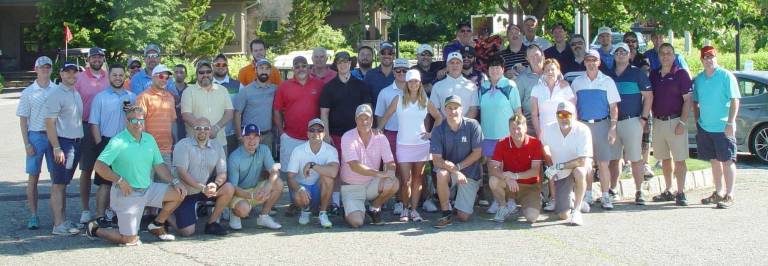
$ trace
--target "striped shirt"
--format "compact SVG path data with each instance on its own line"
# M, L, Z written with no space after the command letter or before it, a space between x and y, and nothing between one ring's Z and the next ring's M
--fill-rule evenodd
M514 68L515 65L519 63L524 66L528 66L529 64L526 58L526 54L527 46L521 45L520 51L515 52L511 51L509 47L498 54L503 58L505 71Z
M172 124L176 121L175 101L173 95L166 90L151 87L138 95L136 99L136 104L144 109L146 114L145 131L151 134L155 139L162 154L171 154L173 144L172 129Z
M17 109L16 115L19 117L23 117L28 119L28 131L45 131L45 102L53 87L53 82L49 82L48 87L42 88L36 81L25 89L22 93Z

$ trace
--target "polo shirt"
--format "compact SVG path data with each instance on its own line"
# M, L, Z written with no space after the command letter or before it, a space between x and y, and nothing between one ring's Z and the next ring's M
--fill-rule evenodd
M78 73L76 82L74 86L75 90L80 94L83 104L83 114L82 121L89 121L89 117L91 108L91 102L96 95L107 88L110 88L109 77L107 71L103 70L98 70L98 78L94 73L92 69L89 67L84 71Z
M192 177L196 183L201 183L206 184L208 179L211 177L214 170L216 171L216 175L226 174L227 168L226 155L223 146L212 140L207 140L205 145L201 146L196 142L195 136L182 139L175 145L173 153L173 164L177 171L184 171ZM189 194L190 195L202 192L196 187L184 182Z
M213 83L218 84L226 88L227 90L233 105L234 105L235 98L238 93L241 86L238 80L230 79L229 75L225 75L224 79L220 80L220 81L215 78L212 79ZM233 130L234 116L233 119L229 121L226 125L224 130L226 136L230 136L236 133L234 129Z
M509 171L515 173L519 173L527 171L531 169L533 161L544 161L544 156L543 145L539 140L531 136L525 135L520 147L517 147L514 142L510 137L503 138L496 144L492 159L502 163L502 170L505 172ZM535 176L523 179L518 179L517 182L521 184L537 184L541 178L537 175Z
M132 77L130 83L131 89L134 93L138 95L148 89L152 86L152 77L146 73L146 69L144 67ZM175 83L170 77L167 83L166 88L172 95L178 97L180 96L178 91L175 87Z
M46 131L45 122L45 105L47 97L55 87L53 82L49 83L48 87L42 88L35 80L30 86L23 90L17 108L16 116L21 117L28 118L28 131Z
M306 142L296 147L292 152L289 163L287 167L287 172L297 174L292 178L299 183L305 185L313 185L319 180L320 176L316 171L312 170L309 171L310 175L306 177L303 170L306 164L313 162L320 165L324 165L330 163L339 163L338 154L337 150L333 146L323 141L319 150L316 154L311 149L310 142Z
M565 48L562 52L558 50L556 44L544 50L544 54L545 58L552 58L558 61L558 62L563 70L564 66L575 60L575 57L572 50L571 46L568 44L566 44Z
M385 115L388 108L394 98L402 95L402 91L394 82L389 86L388 86L381 91L377 99L374 111L374 115L378 117L382 117ZM391 131L399 131L399 126L398 115L396 111L390 118L385 125L384 129Z
M586 73L578 77L572 82L571 86L576 96L577 102L576 106L579 120L594 120L606 118L610 115L610 104L617 103L621 101L616 85L613 79L599 71L595 80L590 80Z
M240 82L241 86L245 86L253 82L257 79L256 70L255 66L253 62L250 63L239 70L237 78ZM271 72L269 73L268 82L274 84L279 87L282 81L281 75L279 71L276 67L272 66L271 68Z
M428 70L423 69L417 64L410 69L415 69L419 71L421 75L421 80L422 84L433 84L438 81L437 78L437 74L441 69L445 68L444 62L441 61L437 62L432 62Z
M503 58L505 71L507 70L514 69L514 66L519 63L525 66L530 65L526 58L526 53L527 47L523 44L518 52L513 52L509 46L498 54Z
M489 110L485 112L481 112L481 119L482 131L485 138L498 140L509 134L509 125L508 120L515 112L515 110L521 107L521 103L518 90L515 82L503 77L492 87L490 81L484 81L481 88L480 105L480 110Z
M221 120L224 115L226 110L234 110L230 96L226 88L217 84L212 84L210 90L205 89L196 84L187 88L183 94L181 101L181 113L190 113L196 117L203 117L208 119L212 126ZM225 129L221 129L214 138L222 145L227 145ZM189 123L186 127L187 132L194 132L193 128Z
M531 70L530 65L525 70L516 77L515 81L517 85L520 95L522 112L530 121L530 97L533 87L541 82L540 77L542 77Z
M96 95L93 99L91 107L91 113L88 123L98 126L101 136L108 137L113 137L122 131L126 128L126 116L123 110L123 103L126 99L132 104L136 102L136 95L132 92L123 88L118 92L112 88L108 88Z
M534 44L538 45L541 49L542 50L548 49L551 45L551 43L547 40L539 36L534 36L534 39L531 41L528 40L526 36L522 36L524 46L529 46L533 44Z
M262 172L271 169L275 163L270 150L265 144L259 144L254 154L249 154L242 145L230 154L227 167L228 178L228 182L234 186L244 189L248 189L256 187L261 180Z
M455 52L459 52L463 49L464 45L458 40L454 40L445 46L443 50L443 61L447 63L447 57L450 53Z
M482 84L485 79L485 75L480 71L476 69L471 69L473 70L468 73L466 73L462 72L462 75L469 80L475 84L477 88L480 88Z
M741 97L736 77L730 72L718 66L711 77L707 76L705 70L698 74L694 81L693 99L703 108L699 108L699 117L698 122L701 128L709 132L724 132L727 125L727 121L731 105L731 99L737 99Z
M455 78L447 74L444 79L438 82L433 85L432 92L430 96L430 100L436 108L442 111L444 107L444 102L446 98L452 95L457 95L461 100L463 109L462 116L466 116L470 108L479 106L478 93L478 89L476 84L463 76Z
M263 133L272 129L273 103L277 89L275 85L270 83L261 83L253 82L241 89L240 89L233 102L235 110L240 112L242 116L241 125L256 124Z
M615 63L614 56L611 52L613 50L613 46L612 45L608 51L604 51L603 47L598 48L597 50L599 53L601 62L601 66L604 66L604 69L612 71Z
M123 130L110 140L97 159L107 165L111 167L114 172L123 177L126 182L134 189L145 189L149 187L152 182L152 175L153 167L163 163L164 161L157 144L152 136L145 132L141 132L141 137L139 140L135 139L128 130Z
M136 100L136 104L145 110L145 125L144 130L153 136L156 141L161 153L169 155L172 151L173 140L172 133L172 125L177 118L175 110L175 101L173 95L165 89L159 89L151 87L137 96Z
M645 66L650 66L644 54L638 52L638 53L635 54L635 58L634 56L630 61L630 64L636 67L641 69Z
M547 123L556 121L556 114L559 103L568 101L569 102L575 101L575 96L570 86L561 89L559 82L555 85L551 92L549 88L545 82L541 82L532 88L531 97L536 99L539 117L539 127L541 131Z
M458 129L454 132L449 126L447 121L445 121L432 131L430 146L430 153L434 155L439 155L445 160L455 163L459 163L467 157L475 149L481 149L483 136L479 123L474 119L463 117L459 123ZM461 172L468 178L476 180L480 180L481 176L480 173L481 167L479 160L469 165L462 165Z
M567 136L563 136L557 121L545 125L542 131L542 144L549 147L550 156L554 165L561 163L565 163L580 157L593 157L593 152L592 139L590 129L584 124L573 119L571 122L571 129ZM572 169L563 169L557 173L558 179L568 177L571 173Z
M278 86L273 103L274 111L283 112L284 128L284 132L292 138L300 140L308 140L306 132L308 122L313 119L319 117L319 99L323 89L324 84L320 80L312 78L308 78L303 86L295 79L287 80Z
M373 103L370 94L370 90L364 82L354 78L349 78L346 83L341 81L338 76L325 84L319 99L319 108L329 108L328 121L328 126L330 134L339 136L356 126L355 119L355 113L357 106L366 103Z
M574 56L573 60L568 61L566 64L561 65L561 71L564 75L571 72L575 72L586 71L586 68L583 62L577 62Z
M653 48L655 49L647 50L643 55L648 59L650 66L651 70L657 70L661 68L661 62L658 53L657 49ZM674 64L680 68L688 70L689 66L683 56L678 53L675 53L675 59Z
M363 73L360 68L356 68L350 71L351 75L351 76L359 80L363 81L366 74L367 73Z
M380 169L382 162L387 163L393 162L394 158L388 141L385 135L381 134L372 134L367 147L363 142L356 127L344 133L341 139L341 156L343 163L341 166L340 177L344 183L354 185L361 185L369 183L375 177L371 176L366 176L353 172L348 162L356 161L372 169Z
M309 75L314 78L321 80L324 84L326 84L338 76L337 72L329 68L328 68L323 76L319 76L315 74L314 69L310 69Z
M681 115L683 103L684 103L683 96L692 92L692 81L687 71L674 65L673 65L669 73L662 77L659 69L652 70L649 75L649 79L652 87L654 98L652 105L652 111L654 116L660 116Z
M72 139L83 138L83 123L82 119L83 107L82 99L77 91L62 84L52 90L46 99L45 110L45 118L56 118L56 130L59 137Z
M630 64L621 74L616 74L615 70L608 72L610 77L615 81L621 100L618 104L619 111L618 116L619 118L626 117L637 117L642 114L643 104L643 97L641 92L646 91L651 91L651 84L643 70Z
M394 73L394 69L391 69L388 75L385 75L382 71L380 66L371 70L367 72L363 81L368 85L371 92L370 94L372 99L377 99L379 94L383 89L391 84L395 81ZM374 102L372 107L375 109L377 103Z

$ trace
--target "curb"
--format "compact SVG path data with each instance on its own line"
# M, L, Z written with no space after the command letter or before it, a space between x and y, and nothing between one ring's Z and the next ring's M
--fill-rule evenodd
M690 171L686 174L686 182L684 191L688 191L701 188L712 187L713 184L711 168L703 169L702 170ZM642 183L642 190L644 195L649 198L654 195L657 195L664 191L665 186L663 174L652 178ZM631 179L620 179L617 188L617 197L620 199L634 199L636 190L635 186L634 179L630 178ZM601 193L599 181L593 184L593 195L600 195ZM676 183L673 176L673 187L676 187Z

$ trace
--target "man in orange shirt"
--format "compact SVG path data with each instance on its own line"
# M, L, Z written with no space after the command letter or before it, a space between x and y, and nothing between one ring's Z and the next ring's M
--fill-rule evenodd
M165 65L161 64L152 69L152 84L149 88L137 96L136 104L146 110L145 119L145 131L152 135L157 143L167 169L172 170L171 166L172 164L171 158L173 142L172 131L172 126L176 121L177 118L175 108L175 102L174 97L169 91L165 89L167 84L172 77L172 72Z
M252 62L239 70L238 77L241 84L240 87L242 88L246 86L255 81L257 77L256 68L256 63L261 59L266 59L266 55L267 47L263 41L258 39L253 39L250 43L251 54L253 58ZM280 73L276 67L272 65L268 82L279 86L282 80Z

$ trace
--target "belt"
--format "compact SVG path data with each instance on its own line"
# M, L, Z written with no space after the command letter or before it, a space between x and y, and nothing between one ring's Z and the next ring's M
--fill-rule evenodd
M620 121L636 117L640 117L637 115L623 115L625 116L620 116L618 119L618 121Z
M599 119L581 120L581 118L579 121L592 124L595 123L600 122L609 118L609 116L604 117Z
M681 117L680 116L679 114L672 114L674 115L662 116L654 116L654 118L659 120L666 121L671 120L677 118Z
M39 133L46 134L46 131L44 130L40 131L28 131L34 133Z
M76 142L81 142L79 141L83 138L73 138L57 137L59 138L69 140Z

